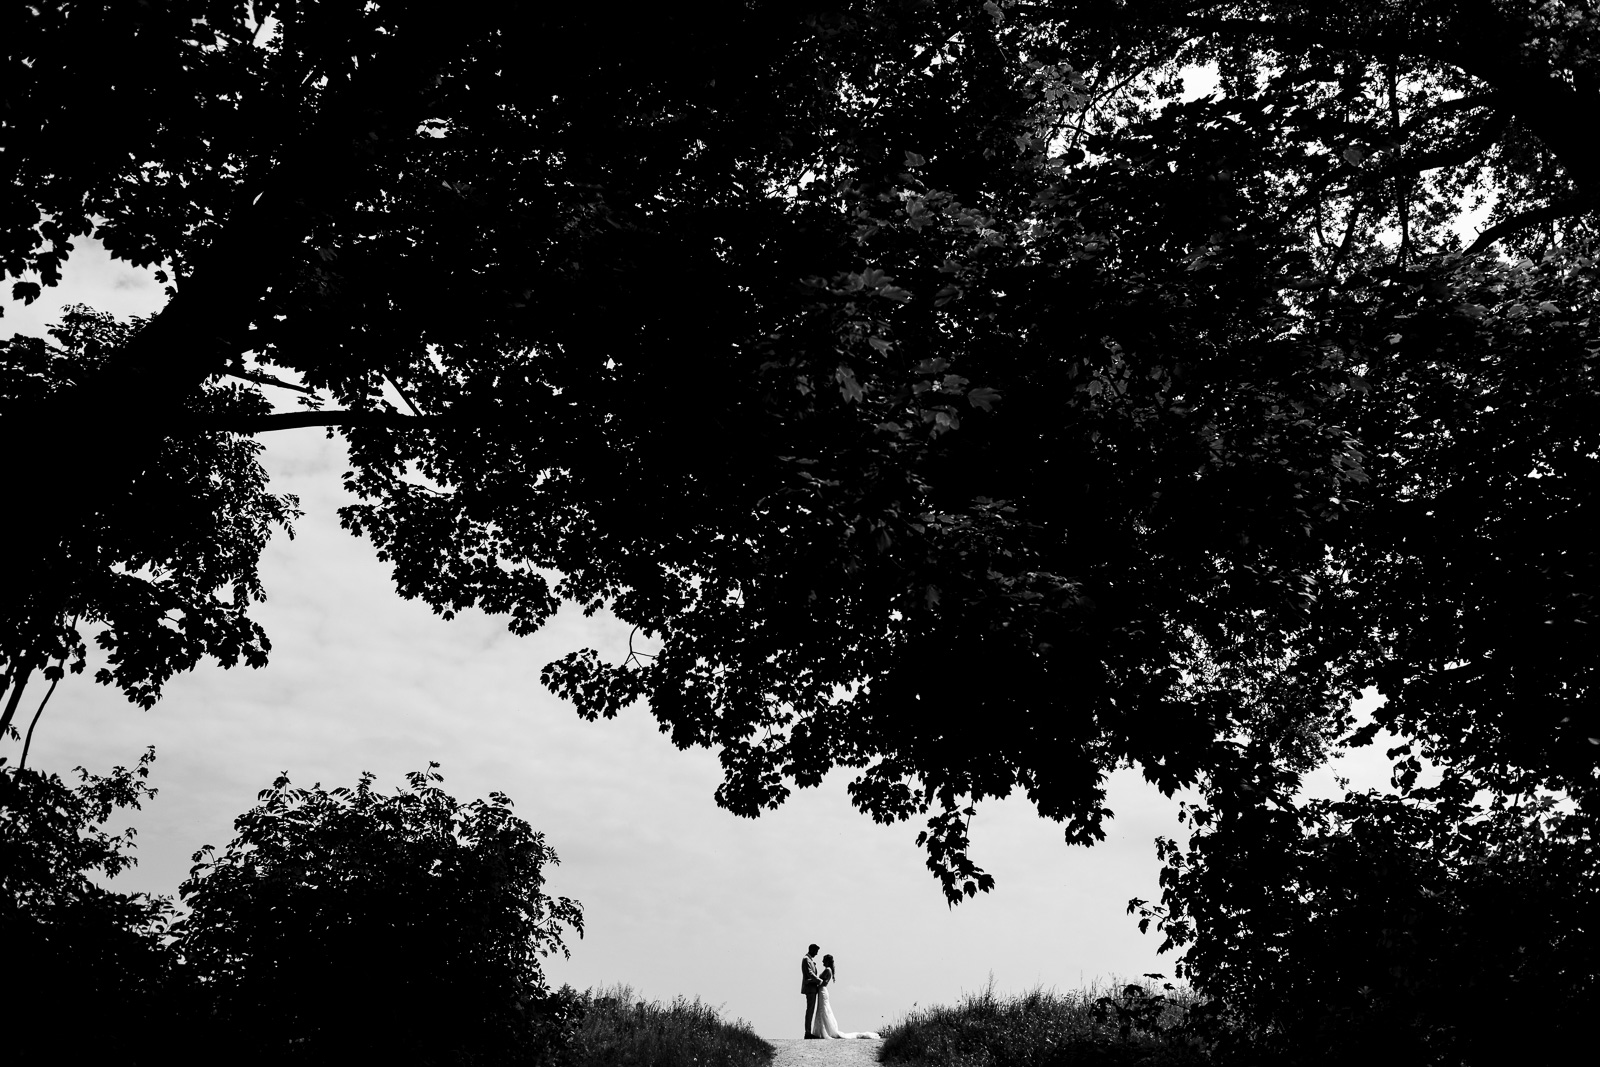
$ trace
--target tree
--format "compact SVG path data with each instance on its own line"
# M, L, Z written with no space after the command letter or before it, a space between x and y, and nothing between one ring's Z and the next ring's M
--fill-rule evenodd
M112 891L99 883L134 865L132 829L111 834L104 827L118 809L137 809L157 792L147 783L154 752L148 751L133 770L120 766L104 777L78 768L79 784L70 787L57 776L0 765L0 944L4 945L7 963L4 991L8 1014L6 1047L13 1055L59 1055L71 1038L52 1023L91 1009L110 1034L164 1024L171 1008L166 996L169 967L160 940L173 909L170 899Z
M1202 805L1189 812L1195 832L1187 849L1164 840L1163 904L1130 903L1166 935L1163 949L1187 947L1178 969L1211 997L1207 1027L1220 1044L1214 1054L1296 1064L1330 1064L1361 1056L1426 1064L1502 1062L1507 1055L1546 1059L1577 1041L1600 974L1600 949L1591 918L1599 885L1592 817L1564 810L1550 796L1478 805L1459 779L1437 788L1392 794L1347 793L1343 798L1221 812Z
M541 835L514 814L503 793L462 805L442 790L434 766L407 776L408 786L387 797L372 790L373 776L364 774L354 789L295 789L283 775L234 823L239 835L220 855L208 847L195 854L196 867L179 892L190 911L171 927L182 974L212 1023L251 1062L337 1062L354 1053L403 1052L424 1062L532 1062L551 1051L539 1044L541 1013L570 1011L570 996L549 993L538 960L565 949L565 932L583 930L579 904L543 893L544 868L558 860Z
M169 272L173 299L88 380L4 406L8 446L68 421L119 441L113 456L68 442L61 463L85 474L69 488L27 467L17 491L41 503L19 568L43 619L73 619L61 559L95 559L110 504L162 469L168 441L324 424L347 436L359 503L343 517L393 565L397 588L448 615L475 605L536 629L563 599L612 611L649 643L620 665L581 650L546 669L546 683L595 717L643 699L678 744L717 747L727 773L718 802L751 816L843 765L859 808L883 821L926 816L929 861L951 901L991 884L966 856L967 821L978 801L1020 789L1079 842L1102 834L1104 773L1133 762L1162 788L1235 781L1236 752L1254 744L1286 771L1308 768L1346 728L1349 694L1379 683L1398 723L1476 766L1499 760L1486 738L1516 735L1504 780L1526 774L1594 803L1587 595L1560 601L1549 647L1450 621L1459 610L1537 612L1522 583L1487 584L1443 555L1484 511L1419 508L1419 493L1458 498L1450 427L1405 413L1440 400L1492 469L1493 559L1529 574L1548 564L1521 531L1592 486L1593 451L1558 392L1564 457L1530 496L1524 452L1490 448L1504 403L1468 389L1473 367L1535 349L1518 307L1578 311L1593 175L1582 133L1549 117L1591 93L1594 17L1583 5L1072 2L737 4L653 11L623 25L596 11L483 5L442 27L422 4L184 2L157 7L39 5L13 17L6 175L31 206L0 228L7 273L50 282L73 236L94 230L116 254ZM1462 663L1496 685L1543 670L1568 722L1549 739L1449 681ZM289 382L303 410L196 412L203 390L229 376L258 390ZM1565 389L1585 384L1591 321L1573 313L1559 339ZM1569 522L1564 569L1540 596L1593 581L1584 520ZM50 650L26 632L6 635L9 700ZM1490 228L1465 249L1451 222L1474 189L1494 197ZM1190 61L1214 66L1217 92L1182 101L1180 71ZM128 122L98 138L77 137L85 116L129 110ZM1531 257L1515 269L1489 261L1498 248ZM1528 448L1541 422L1511 425Z

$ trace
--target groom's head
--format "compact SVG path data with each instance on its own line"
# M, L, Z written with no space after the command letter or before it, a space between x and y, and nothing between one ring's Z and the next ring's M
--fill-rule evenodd
M808 948L807 957L814 957L820 950L820 946L816 944L811 944Z

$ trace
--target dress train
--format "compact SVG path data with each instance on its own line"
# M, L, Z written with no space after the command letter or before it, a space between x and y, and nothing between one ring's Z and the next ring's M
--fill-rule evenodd
M813 1035L822 1038L851 1039L881 1039L877 1032L841 1032L831 1007L828 985L824 985L819 992L817 1005L813 1023Z

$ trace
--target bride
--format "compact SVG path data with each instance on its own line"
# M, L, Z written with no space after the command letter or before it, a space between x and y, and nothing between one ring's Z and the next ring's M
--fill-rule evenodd
M841 1032L831 1006L829 988L833 984L836 974L834 957L830 954L823 957L824 968L820 976L822 986L818 994L818 1000L813 1025L813 1035L822 1038L862 1039L881 1039L877 1032Z

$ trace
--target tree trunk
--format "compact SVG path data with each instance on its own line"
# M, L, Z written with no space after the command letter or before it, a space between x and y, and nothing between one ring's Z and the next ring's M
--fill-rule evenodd
M10 679L10 687L4 712L0 714L0 740L5 737L7 729L11 726L23 692L35 667L33 659L25 652L14 661Z

